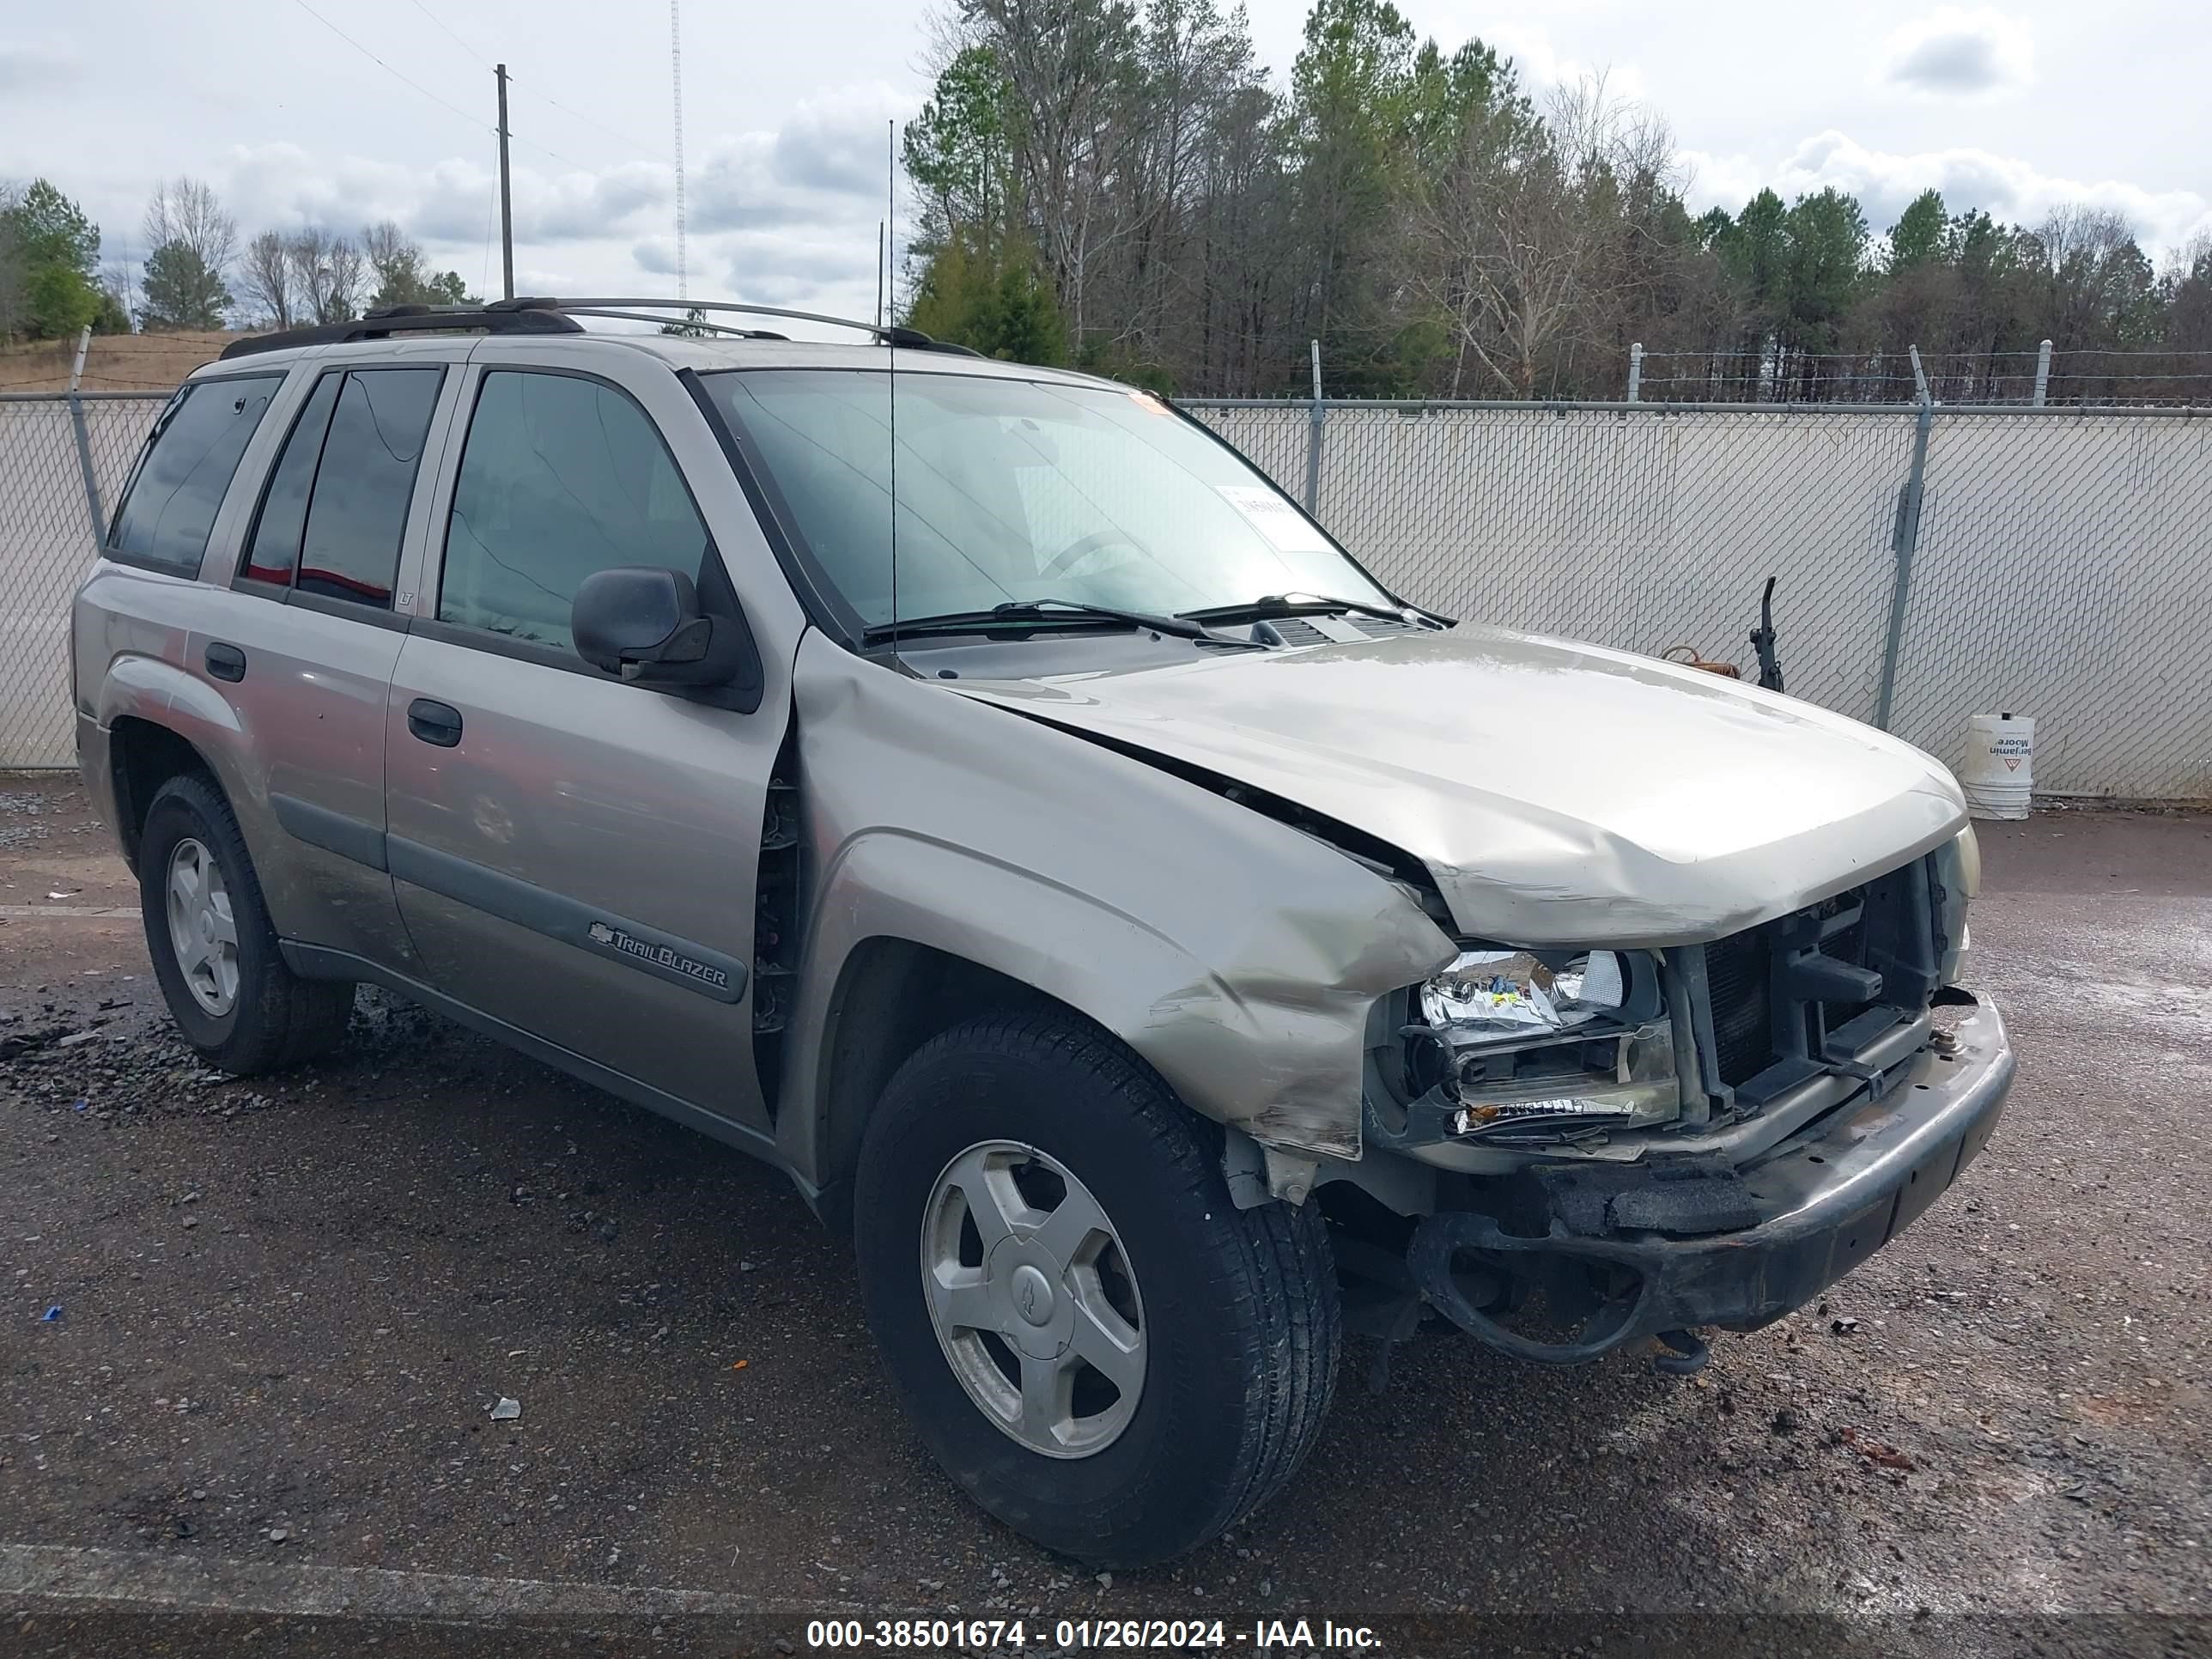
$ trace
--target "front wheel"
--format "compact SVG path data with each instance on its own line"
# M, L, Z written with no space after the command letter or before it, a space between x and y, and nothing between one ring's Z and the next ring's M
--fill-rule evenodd
M904 1402L933 1455L986 1510L1043 1546L1099 1566L1138 1566L1180 1555L1217 1535L1279 1490L1311 1449L1332 1393L1340 1338L1334 1264L1318 1213L1274 1203L1238 1212L1221 1175L1218 1132L1190 1114L1142 1063L1103 1034L1049 1014L977 1020L934 1037L902 1066L884 1094L863 1142L856 1186L856 1243L866 1314Z

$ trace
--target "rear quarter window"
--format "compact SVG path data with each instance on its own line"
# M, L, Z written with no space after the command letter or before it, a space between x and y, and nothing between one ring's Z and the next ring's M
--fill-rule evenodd
M127 485L114 519L106 550L112 556L184 576L197 575L218 511L243 453L285 377L280 373L193 381L182 388L157 422Z

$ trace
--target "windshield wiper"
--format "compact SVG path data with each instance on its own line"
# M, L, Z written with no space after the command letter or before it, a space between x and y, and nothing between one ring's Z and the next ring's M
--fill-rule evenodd
M1248 623L1284 617L1347 611L1397 621L1407 621L1407 610L1339 598L1277 594L1236 604L1203 608L1177 614L1182 619L1210 624ZM1414 615L1427 615L1415 610Z
M1107 621L1170 635L1218 644L1246 644L1212 635L1201 621L1059 599L1006 601L988 610L939 613L874 625L865 630L868 641L923 634L978 631L1027 627L1065 618L1073 622Z

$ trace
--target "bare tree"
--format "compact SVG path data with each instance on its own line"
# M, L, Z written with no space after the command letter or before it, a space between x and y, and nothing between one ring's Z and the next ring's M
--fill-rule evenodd
M298 311L303 319L319 324L352 320L360 312L366 268L359 246L348 238L318 227L309 227L288 239L286 247L291 282L298 295Z
M386 219L368 226L362 233L362 246L371 267L380 274L417 264L421 257L419 247L394 221Z
M359 247L350 238L338 236L332 238L328 258L325 314L318 319L327 321L347 321L358 315L362 308L368 269Z
M288 238L271 229L257 234L246 246L241 260L240 283L244 298L253 304L266 319L280 329L293 326L298 288Z
M226 276L237 252L237 228L234 217L222 209L213 190L204 183L182 175L173 180L157 180L146 211L143 228L149 255L167 245L178 244L189 250L207 271L218 277Z
M1469 359L1510 397L1533 397L1541 369L1579 341L1598 339L1655 279L1653 218L1679 195L1672 138L1664 124L1637 106L1609 99L1601 76L1556 91L1542 120L1510 105L1480 104L1468 108L1443 167L1409 191L1401 245L1407 289L1449 321L1462 368Z
M372 291L368 303L375 307L420 303L429 297L420 246L394 222L386 219L365 228L361 240Z
M1010 87L1011 141L1016 170L1079 350L1086 330L1085 293L1094 261L1107 246L1133 230L1133 216L1120 211L1117 187L1134 137L1127 70L1134 37L1133 9L1124 0L969 0L963 12L992 49Z

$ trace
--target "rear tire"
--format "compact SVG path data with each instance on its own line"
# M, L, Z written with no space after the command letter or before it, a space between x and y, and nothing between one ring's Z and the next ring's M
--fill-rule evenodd
M137 849L143 916L153 968L173 1016L188 1043L216 1068L241 1077L277 1069L329 1051L344 1035L355 997L352 982L302 980L286 966L237 822L221 791L204 776L188 774L167 780L150 801Z
M1318 1210L1271 1202L1239 1212L1225 1188L1218 1129L1192 1115L1145 1064L1105 1035L1063 1016L1029 1014L975 1020L934 1037L899 1068L867 1129L856 1171L856 1245L866 1315L906 1407L938 1462L985 1509L1037 1543L1096 1566L1136 1567L1179 1556L1216 1536L1280 1490L1314 1444L1333 1392L1341 1334L1334 1261ZM1033 1366L1070 1366L1074 1380L1055 1395L1029 1392ZM1078 1358L1053 1359L1054 1320L1090 1321L1064 1343ZM1037 1254L1079 1235L1088 1242L1066 1257ZM1103 1288L1119 1312L1091 1315ZM969 1299L947 1313L946 1283ZM1097 1346L1102 1326L1120 1346Z

